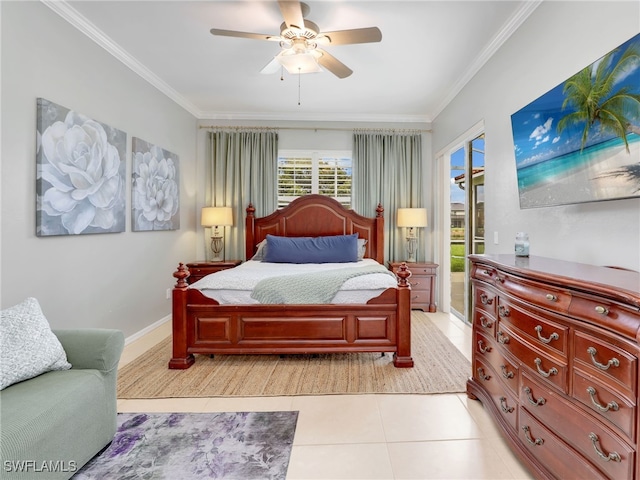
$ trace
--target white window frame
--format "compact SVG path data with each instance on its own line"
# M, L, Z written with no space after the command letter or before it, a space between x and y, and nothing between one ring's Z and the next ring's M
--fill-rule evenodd
M312 173L311 193L319 194L319 168L320 160L329 158L334 159L348 159L351 163L350 168L352 171L352 152L348 150L280 150L278 153L278 164L281 158L307 158L311 159ZM334 195L330 197L350 208L351 202L351 191L348 197L344 196L340 197ZM278 204L280 208L294 200L297 196L280 196L278 193ZM276 187L279 192L279 183Z

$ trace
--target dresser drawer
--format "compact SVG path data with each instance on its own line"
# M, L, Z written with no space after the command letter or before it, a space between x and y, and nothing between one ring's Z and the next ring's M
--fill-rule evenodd
M615 345L603 339L596 338L584 332L576 332L574 338L574 353L577 364L589 367L588 371L601 378L605 382L612 380L619 391L626 392L635 397L637 385L637 358Z
M616 426L625 435L631 440L635 438L635 404L624 397L618 392L612 389L595 378L574 369L573 378L573 396L590 409L598 416Z
M539 306L545 309L562 313L567 313L572 297L569 291L558 289L538 282L527 280L511 275L501 273L499 277L501 280L501 288L505 291L535 305Z
M497 322L495 321L495 317L484 310L477 307L474 311L474 325L481 331L485 333L491 337L495 337L495 326Z
M582 411L561 395L544 387L542 383L523 372L523 385L521 391L521 402L525 393L526 386L530 388L533 398L542 404L538 406L528 405L526 399L523 404L541 423L553 431L586 457L608 477L612 479L633 478L633 472L635 457L633 449L602 422Z
M499 298L498 303L498 313L501 323L507 323L512 325L520 331L528 341L544 350L554 351L566 357L568 356L569 333L569 327L552 321L534 313L530 306L528 310L519 303Z
M476 284L474 291L474 302L475 306L481 308L494 316L496 311L497 296L494 290L483 286L480 284Z
M498 271L493 267L481 264L474 264L471 273L471 277L482 281L490 283L494 283Z
M567 381L567 372L568 368L565 362L529 344L520 337L504 323L499 322L496 334L498 341L504 348L510 352L512 356L519 359L521 364L531 369L534 375L554 385L562 391L568 394Z
M569 314L578 319L585 320L596 325L606 327L635 341L637 330L637 326L640 319L640 312L607 300L580 296L574 296L569 308Z
M520 416L518 434L522 443L531 454L538 459L540 464L551 472L555 478L564 479L607 479L604 475L592 465L584 460L579 454L524 410L520 410Z
M431 278L422 276L418 276L411 274L413 275L409 278L409 282L413 291L420 291L420 290L424 291L429 292L431 288Z
M500 378L505 386L515 395L517 395L519 378L519 365L517 362L510 360L502 353L500 347L486 349L482 352L478 351L477 356L482 358L484 362L489 364ZM477 340L482 341L481 344L490 345L489 340L482 335L478 333ZM480 345L477 341L476 345Z
M430 303L431 299L431 295L430 291L426 290L415 290L414 291L412 287L411 296L411 302L417 304L426 304Z
M476 359L474 363L474 376L478 381L489 393L493 402L501 414L503 418L510 427L515 430L517 426L517 413L518 409L517 398L508 391L495 372L483 359Z

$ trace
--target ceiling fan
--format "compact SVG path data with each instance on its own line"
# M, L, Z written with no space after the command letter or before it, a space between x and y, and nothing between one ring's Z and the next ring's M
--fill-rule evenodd
M279 35L273 35L243 32L213 28L209 31L214 35L236 37L279 42L282 50L262 69L261 73L275 73L283 66L289 73L309 73L322 71L320 66L325 68L341 79L352 75L352 70L319 46L381 42L382 37L381 31L376 27L353 29L328 32L321 32L319 26L305 17L310 10L308 5L300 1L283 0L278 2L284 21L281 25Z

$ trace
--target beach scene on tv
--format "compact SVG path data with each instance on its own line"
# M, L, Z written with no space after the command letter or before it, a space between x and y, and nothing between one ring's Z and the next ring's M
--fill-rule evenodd
M511 116L519 195L521 208L530 208L636 197L640 197L640 33L526 106Z

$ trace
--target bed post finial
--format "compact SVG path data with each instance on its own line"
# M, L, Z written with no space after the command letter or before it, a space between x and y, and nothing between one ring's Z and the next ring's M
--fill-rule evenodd
M381 203L379 203L376 209L376 217L383 217L384 208L383 207Z
M176 288L185 288L189 285L186 280L189 277L190 273L187 267L183 263L179 263L177 270L172 275L177 279Z
M249 216L253 217L255 214L255 207L251 204L253 203L249 203L248 207L246 209L247 214L248 218Z
M409 285L408 282L409 276L410 278L412 274L411 272L408 268L406 262L402 262L398 269L396 275L398 278L398 285L402 286L406 286Z

